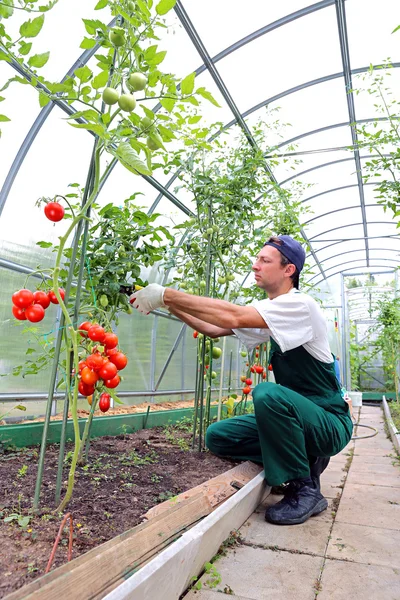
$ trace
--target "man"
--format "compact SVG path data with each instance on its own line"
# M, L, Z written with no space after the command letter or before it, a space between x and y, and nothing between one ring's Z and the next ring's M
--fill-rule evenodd
M329 458L342 450L351 438L353 427L347 403L343 400L335 373L333 357L329 348L326 323L318 304L310 297L298 291L299 275L304 265L305 254L301 245L290 236L282 235L268 240L259 253L253 266L256 284L267 293L268 298L243 307L221 300L195 296L153 283L130 297L134 307L145 313L165 306L175 315L195 329L210 337L217 337L234 334L250 349L269 339L271 343L270 361L277 383L260 383L253 391L254 414L235 417L212 424L207 430L206 443L210 451L218 455L263 463L267 483L271 486L287 483L283 500L267 509L265 517L269 522L284 525L301 523L326 509L328 504L320 491L319 476L329 462Z

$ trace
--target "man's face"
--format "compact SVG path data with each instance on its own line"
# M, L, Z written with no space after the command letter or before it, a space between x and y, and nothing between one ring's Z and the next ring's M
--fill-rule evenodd
M281 254L277 249L272 246L264 246L259 253L252 267L255 277L256 284L262 289L273 289L282 285L285 281L290 282L290 276L293 272L293 265L281 266Z

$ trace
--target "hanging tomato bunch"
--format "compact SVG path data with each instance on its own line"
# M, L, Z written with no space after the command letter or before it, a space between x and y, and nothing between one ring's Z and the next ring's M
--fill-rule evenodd
M99 324L86 321L81 323L78 329L81 336L87 339L87 344L85 349L88 354L80 360L79 364L78 387L79 393L84 396L89 397L97 390L101 391L103 387L110 389L116 388L119 384L121 380L118 372L122 370L127 366L128 362L126 355L117 349L119 341L117 335L112 332L108 332ZM100 396L99 403L99 407L102 412L107 412L110 406L110 394L103 392Z
M31 322L39 322L45 317L45 310L49 307L50 303L57 304L59 303L53 289L46 292L42 290L37 290L34 292L28 289L23 288L12 295L12 313L17 320L28 320ZM59 287L59 294L63 300L65 296L65 290Z

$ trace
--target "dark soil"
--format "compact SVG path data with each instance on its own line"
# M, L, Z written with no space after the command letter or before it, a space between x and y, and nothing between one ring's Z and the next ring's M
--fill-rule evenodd
M231 468L235 463L209 454L189 450L191 436L187 426L159 428L138 431L134 434L99 438L92 441L88 465L77 468L74 495L67 509L73 514L74 524L73 558L142 522L141 516L152 506L201 483ZM43 480L40 510L34 517L31 511L37 470L38 450L31 448L9 451L0 455L0 599L44 573L62 517L53 513L55 507L54 499L58 452L58 446L52 445L47 448ZM65 530L52 568L67 562L67 528ZM65 487L69 468L68 457L74 446L68 443L63 480ZM18 524L17 519L19 515L31 518L28 524ZM3 520L12 514L17 515L11 523Z

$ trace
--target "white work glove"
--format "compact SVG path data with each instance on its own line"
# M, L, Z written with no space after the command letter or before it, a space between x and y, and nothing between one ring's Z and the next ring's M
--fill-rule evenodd
M129 301L133 307L137 309L144 314L148 314L152 311L158 308L164 307L166 306L163 299L165 290L165 288L159 284L153 283L140 290L134 292L130 297Z

